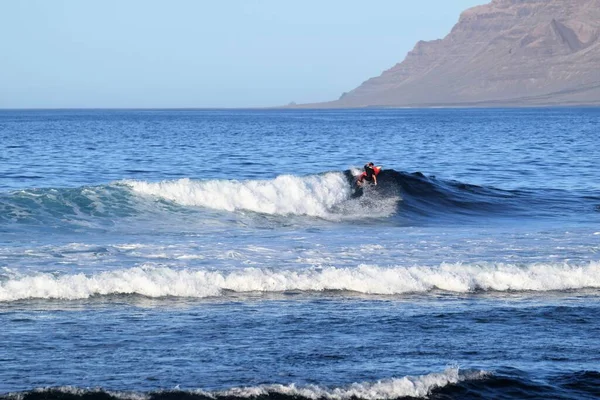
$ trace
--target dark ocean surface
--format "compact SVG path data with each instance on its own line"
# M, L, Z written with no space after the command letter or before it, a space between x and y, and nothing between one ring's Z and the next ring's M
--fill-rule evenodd
M600 109L487 109L287 111L199 110L0 110L0 399L385 399L408 398L456 399L597 399L600 393ZM355 187L355 178L368 160L383 166L377 186Z

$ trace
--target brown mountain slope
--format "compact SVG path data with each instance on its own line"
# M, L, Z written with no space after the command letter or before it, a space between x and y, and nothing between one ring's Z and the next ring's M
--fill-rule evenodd
M377 77L368 80L336 101L318 104L324 107L403 106L518 105L600 104L600 0L494 0L488 4L472 8L462 13L459 21L444 39L427 42L420 41L403 61Z

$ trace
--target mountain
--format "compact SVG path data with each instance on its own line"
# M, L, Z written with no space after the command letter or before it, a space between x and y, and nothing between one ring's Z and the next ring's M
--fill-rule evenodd
M421 106L504 106L600 104L600 0L494 0L487 4L463 11L458 22L444 39L418 43L403 61L378 76L368 80L336 101L312 105L322 107L357 107L380 106L400 107Z

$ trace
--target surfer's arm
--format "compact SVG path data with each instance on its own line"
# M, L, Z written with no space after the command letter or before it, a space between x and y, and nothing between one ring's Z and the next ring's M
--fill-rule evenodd
M373 174L373 179L374 185L377 185L377 178L376 174Z

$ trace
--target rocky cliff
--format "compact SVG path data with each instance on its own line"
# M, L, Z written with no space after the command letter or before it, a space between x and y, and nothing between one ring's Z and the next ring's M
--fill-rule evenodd
M494 0L487 4L468 9L461 14L459 21L444 39L427 42L420 41L403 61L376 77L368 80L336 101L320 104L325 107L408 106L462 106L600 104L600 0Z

